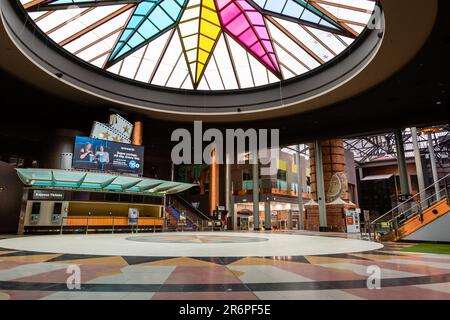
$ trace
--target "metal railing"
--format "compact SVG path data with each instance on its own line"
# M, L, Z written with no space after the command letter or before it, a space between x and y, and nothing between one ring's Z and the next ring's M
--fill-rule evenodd
M178 225L174 228L174 231L192 231L203 230L208 223L208 221L212 221L212 219L196 208L190 203L185 199L179 195L171 195L168 205L174 209L179 213L183 213L185 217L186 221L188 221L194 228L194 230L190 229L187 225Z
M370 223L369 230L369 234L373 234L373 240L379 240L382 235L392 232L396 232L399 226L405 222L418 215L423 213L424 210L446 199L447 203L450 203L450 174L449 174L434 183L421 192L412 196L405 201L402 202L393 208ZM437 186L438 191L435 190Z
M191 230L192 231L200 230L202 225L203 220L198 217L190 212L190 211L180 209L174 206L170 206L177 211L180 215L184 213L185 219L197 230ZM179 219L177 219L177 224L175 227L171 226L169 226L173 228L167 228L168 231L171 231L168 229L173 229L173 231L178 231L179 229L182 231L191 231L187 224L179 224ZM173 216L173 214L169 209L170 214L172 214Z
M87 234L91 231L100 232L106 232L111 233L128 231L135 232L156 232L156 228L162 230L163 223L163 219L152 217L142 217L135 219L131 224L128 217L100 216L71 216L61 218L60 227L60 235L65 231L78 233L82 232Z
M200 220L211 220L211 218L205 214L200 210L194 206L188 201L180 195L178 194L174 194L173 196L172 194L172 199L179 204L192 213L192 214L197 215Z

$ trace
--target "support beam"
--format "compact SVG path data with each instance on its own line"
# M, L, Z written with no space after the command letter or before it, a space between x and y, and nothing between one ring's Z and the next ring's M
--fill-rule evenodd
M412 126L411 130L412 140L414 152L416 171L417 178L418 180L418 184L420 199L422 200L425 196L424 191L425 193L425 186L424 179L422 162L420 152L420 147L418 141L417 132L417 128Z
M255 164L252 164L253 172L252 176L253 182L253 205L254 225L254 229L255 231L260 229L259 212L259 166L257 161L255 161Z
M132 135L132 144L135 145L141 146L143 143L143 122L141 121L135 121L133 130Z
M319 206L319 216L320 226L319 231L327 231L327 218L326 203L326 199L324 181L323 169L322 150L321 146L320 141L316 140L315 143L315 166L317 189L317 198Z
M175 180L175 166L173 162L171 164L171 181L174 182Z
M166 204L167 199L166 199L167 197L165 193L164 195L163 202L162 215L163 221L162 232L165 232L166 230L166 210L167 202Z
M303 187L303 180L301 162L301 157L300 152L301 148L299 144L295 147L297 148L296 157L297 168L298 178L298 196L299 218L299 227L300 231L305 229L304 224L304 214Z
M403 196L409 195L411 194L409 185L407 167L405 155L403 137L401 128L395 131L396 148L400 182L400 191Z
M265 201L264 204L265 222L265 230L270 230L272 229L271 222L271 205L270 201Z
M438 175L436 159L433 140L432 133L430 130L427 134L429 152L430 158L430 162L432 171L433 181L436 196L436 200L439 201L441 197L440 198L439 189L439 185L438 181L439 179Z
M216 210L219 204L219 166L217 162L217 152L216 148L214 148L211 153L210 177L209 184L210 207L210 213L212 217L212 215L214 210Z
M28 201L28 197L29 189L25 188L24 187L21 202L21 209L20 209L18 225L17 235L23 235L24 233L25 222L26 216L27 207Z
M292 209L287 211L287 215L286 219L287 217L286 229L288 230L292 230L293 228Z
M233 194L231 176L231 162L229 154L227 153L226 157L225 170L225 203L226 209L228 212L228 217L230 217L232 221L232 226L233 230L237 230L237 218L234 213Z

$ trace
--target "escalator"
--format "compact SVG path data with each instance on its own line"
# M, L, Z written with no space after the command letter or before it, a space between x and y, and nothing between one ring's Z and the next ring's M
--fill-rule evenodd
M434 184L427 188L423 193L413 196L406 201L400 204L372 222L371 229L375 240L384 241L435 241L450 242L450 233L448 232L450 225L450 174L436 182L437 189Z
M171 223L169 223L167 227L169 231L174 230L179 231L177 230L184 231L197 231L199 230L199 226L193 221L188 217L184 216L184 214L173 207L169 205L170 206L166 206L166 214L170 215L169 216L169 217L173 217L175 221ZM169 222L171 222L171 219L169 219Z
M168 228L169 230L184 231L197 231L202 230L209 225L212 221L212 219L194 206L188 201L178 194L173 194L167 197L168 203L166 207L166 213L169 217L169 223Z

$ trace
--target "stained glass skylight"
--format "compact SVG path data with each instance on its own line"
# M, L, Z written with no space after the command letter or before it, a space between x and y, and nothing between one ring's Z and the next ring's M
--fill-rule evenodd
M20 0L23 6L38 27L58 45L77 57L106 71L141 82L159 86L191 90L231 90L261 86L296 77L315 69L333 59L348 48L360 35L371 18L376 1L368 0L115 0Z

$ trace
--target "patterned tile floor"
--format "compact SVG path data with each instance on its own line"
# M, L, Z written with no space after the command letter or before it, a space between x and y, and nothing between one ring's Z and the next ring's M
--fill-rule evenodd
M125 256L104 256L73 254L56 254L15 250L0 248L0 299L96 299L130 300L149 299L176 300L215 299L239 300L274 299L389 299L450 299L450 255L417 254L397 251L410 244L387 243L383 249L362 253L306 256L270 257L159 257ZM369 266L379 266L381 273L381 289L368 290L367 285L367 271ZM81 289L69 290L66 283L69 276L68 267L79 266L81 278Z

